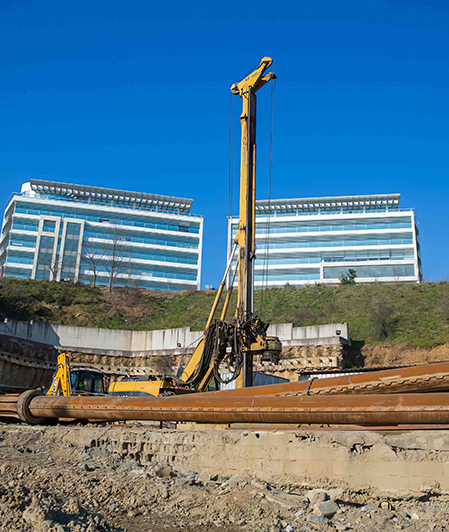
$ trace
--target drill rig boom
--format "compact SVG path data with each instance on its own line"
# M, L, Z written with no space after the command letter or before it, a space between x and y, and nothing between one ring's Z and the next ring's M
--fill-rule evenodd
M266 83L276 78L274 72L264 73L272 64L272 58L264 57L257 68L241 81L232 85L231 92L242 98L243 108L240 118L241 126L241 156L240 181L239 223L234 248L228 263L223 280L220 284L205 330L205 334L181 376L181 381L191 384L197 381L198 390L206 390L213 375L220 381L219 364L227 365L232 375L231 380L237 377L237 388L252 386L253 354L270 354L274 358L279 357L282 345L278 338L266 336L268 324L265 324L254 315L254 271L255 249L255 179L256 157L256 94ZM220 319L212 321L224 288L226 278L230 269L234 255L238 248L237 267L231 282ZM238 273L238 283L237 306L234 319L229 322L225 321L227 311L236 273Z
M243 108L240 118L241 126L241 152L239 222L236 239L239 249L237 316L241 318L244 313L254 313L254 270L253 266L255 257L255 177L256 155L256 92L269 81L276 78L275 74L271 72L264 76L264 72L272 65L272 58L264 57L261 61L259 67L241 81L232 85L231 92L242 98Z
M268 82L276 78L274 72L264 73L272 64L272 58L264 57L257 68L241 81L232 85L231 92L241 97L243 106L242 113L240 117L241 127L241 153L240 186L239 222L236 239L239 248L238 267L238 293L236 315L236 320L243 320L254 319L254 275L255 245L255 184L256 156L256 93ZM243 356L242 371L237 379L237 387L242 388L252 385L253 361L253 355L255 351L260 353L265 351L280 352L281 344L277 338L267 338L265 333L268 326L264 329L262 334L257 334L250 347L244 351ZM259 332L263 331L259 327Z

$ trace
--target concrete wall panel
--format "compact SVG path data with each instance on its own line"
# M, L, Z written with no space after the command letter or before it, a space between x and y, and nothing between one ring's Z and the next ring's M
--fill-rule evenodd
M121 356L139 356L152 352L156 355L161 354L183 354L186 348L191 346L188 352L192 352L197 342L202 336L202 331L192 331L188 328L180 328L146 331L136 331L66 326L62 325L55 325L42 322L34 322L26 323L7 319L0 323L0 333L8 337L16 338L71 351L90 353L100 353ZM350 341L348 325L339 323L333 324L303 327L294 327L291 323L271 325L268 330L268 334L279 337L286 347L306 345L339 345L341 341ZM337 330L341 331L340 335L335 334Z

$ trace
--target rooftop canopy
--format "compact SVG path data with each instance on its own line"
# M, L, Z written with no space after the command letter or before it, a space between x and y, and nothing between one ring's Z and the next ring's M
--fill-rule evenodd
M371 211L376 210L399 209L400 194L380 194L378 195L342 196L287 199L256 200L256 212L260 214L271 211L307 213L318 212L322 213L336 211Z
M75 201L108 204L113 206L154 210L176 213L189 213L193 200L184 198L175 197L128 191L84 185L71 184L35 179L30 179L30 187L35 193L44 195L59 196L64 199L69 199Z

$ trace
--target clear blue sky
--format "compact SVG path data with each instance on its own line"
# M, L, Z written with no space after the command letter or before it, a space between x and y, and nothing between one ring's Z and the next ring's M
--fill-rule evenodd
M202 284L218 284L225 266L228 201L228 157L230 110L230 85L243 77L264 56L273 56L276 75L272 198L401 192L401 206L416 208L420 223L424 280L449 279L448 184L449 148L449 9L447 1L365 1L265 2L167 2L102 0L69 2L50 0L0 0L0 205L4 205L10 193L31 177L194 198L193 211L205 216ZM266 198L271 91L268 85L259 92L258 139L258 198ZM238 118L241 100L234 96L234 160L238 160ZM238 167L234 169L235 193L237 197Z

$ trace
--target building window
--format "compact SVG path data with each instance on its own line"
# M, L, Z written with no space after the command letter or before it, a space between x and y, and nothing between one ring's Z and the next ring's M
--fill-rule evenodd
M67 235L72 235L79 236L80 232L80 227L82 226L78 223L69 223L71 222L67 223L67 227L66 231Z
M382 265L378 266L354 266L353 269L356 270L358 278L370 278L401 277L413 277L415 274L413 265ZM342 275L347 273L347 268L343 267L326 267L324 270L324 279L338 279Z
M56 222L54 221L48 220L44 220L43 227L43 231L45 232L49 232L53 233L55 232Z

